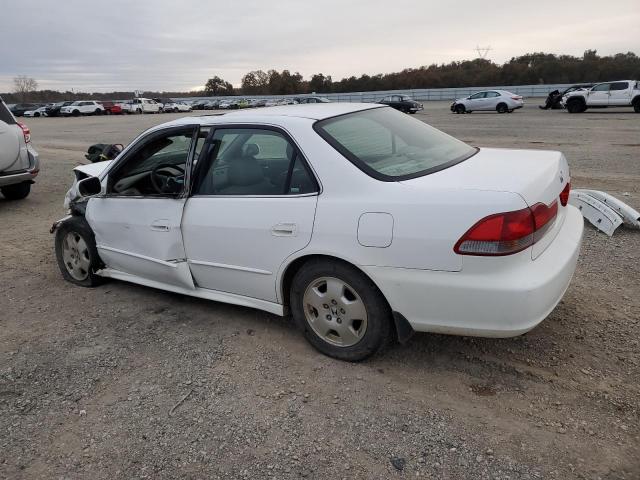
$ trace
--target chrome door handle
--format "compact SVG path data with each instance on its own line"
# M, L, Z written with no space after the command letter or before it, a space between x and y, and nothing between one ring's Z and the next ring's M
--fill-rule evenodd
M281 223L272 227L272 236L295 236L297 233L297 225L293 223Z
M155 220L151 225L151 229L155 231L166 232L170 231L170 227L168 224L168 220L161 219L159 220Z

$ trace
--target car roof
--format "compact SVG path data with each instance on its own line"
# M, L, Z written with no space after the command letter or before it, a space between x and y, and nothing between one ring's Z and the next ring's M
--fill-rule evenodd
M369 103L321 103L319 104L304 104L269 107L265 109L253 110L242 110L226 113L220 113L207 115L183 117L154 127L147 131L154 131L169 127L198 124L203 125L210 125L231 123L262 124L272 124L285 123L288 118L303 118L313 120L320 120L355 112L378 108L391 108L384 105ZM278 118L282 122L277 122Z

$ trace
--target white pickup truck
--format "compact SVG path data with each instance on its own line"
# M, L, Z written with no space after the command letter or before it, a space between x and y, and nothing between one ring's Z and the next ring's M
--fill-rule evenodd
M621 80L619 81L600 83L595 85L589 89L582 89L569 92L562 99L562 103L569 113L581 113L590 108L623 107L633 107L636 113L640 113L640 82L635 80Z

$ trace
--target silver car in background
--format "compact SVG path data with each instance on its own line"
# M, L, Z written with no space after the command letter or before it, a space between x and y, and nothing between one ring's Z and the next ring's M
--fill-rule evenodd
M488 90L478 92L464 98L455 100L450 107L451 111L458 114L466 113L470 113L474 111L495 111L498 113L512 113L514 110L522 108L524 103L522 96L503 90Z
M6 200L18 200L29 196L31 186L39 172L39 159L38 154L31 144L30 139L30 131L27 126L16 121L13 115L0 97L0 191Z

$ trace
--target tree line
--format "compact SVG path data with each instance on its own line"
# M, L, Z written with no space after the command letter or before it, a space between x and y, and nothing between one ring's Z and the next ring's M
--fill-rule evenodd
M320 94L404 89L541 84L570 83L590 83L620 79L640 79L640 58L634 52L620 53L608 56L599 56L596 50L586 50L582 56L560 55L545 53L532 53L512 58L502 65L482 58L405 69L399 72L385 74L352 76L334 82L331 75L317 73L306 79L298 72L292 73L288 70L253 70L243 76L239 87L235 87L229 82L217 76L208 79L202 91L180 92L142 92L143 97L172 97L246 95L278 95L316 93ZM70 100L85 98L99 100L132 98L135 92L90 93L43 90L24 91L31 85L26 77L15 77L21 80L21 91L16 81L16 91L11 94L2 94L6 102L13 103L29 100L35 102Z

